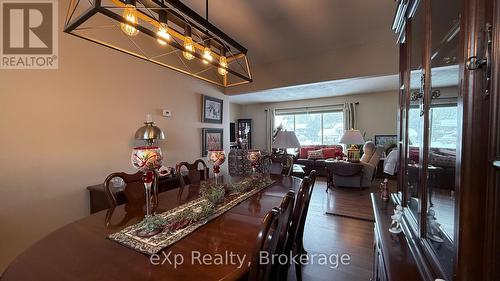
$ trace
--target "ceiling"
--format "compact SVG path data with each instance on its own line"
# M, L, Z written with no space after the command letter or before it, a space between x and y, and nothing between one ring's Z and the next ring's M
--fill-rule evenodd
M309 99L356 94L387 91L397 91L399 83L399 75L395 74L391 75L354 78L337 80L286 87L278 88L267 90L230 96L230 102L241 104L264 103ZM433 88L441 88L454 86L458 85L458 65L447 66L432 68L433 79L432 84ZM419 86L421 71L412 71L411 80L412 89Z
M396 91L398 87L398 75L386 75L388 76L368 77L346 79L317 83L279 88L251 93L230 96L230 102L234 103L243 104L278 102L295 100L310 99L345 95L367 93L367 92Z
M331 51L342 47L366 44L382 34L388 34L392 32L390 28L396 6L393 0L277 0L209 0L209 21L248 49L248 54L252 65L263 65L296 58L300 58ZM205 0L182 0L182 2L201 15L205 16Z

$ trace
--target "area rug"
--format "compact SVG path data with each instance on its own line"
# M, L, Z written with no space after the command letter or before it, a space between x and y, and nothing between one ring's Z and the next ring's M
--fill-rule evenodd
M334 187L333 189L329 189L325 201L325 214L339 216L368 221L374 221L374 217L370 197L370 193L374 193L379 194L379 187L383 179L376 178L373 182L370 188L358 189L360 188L338 187ZM396 191L397 184L395 180L389 180L388 186L390 192ZM319 189L323 188L322 192L325 192L326 188L326 181L320 181Z

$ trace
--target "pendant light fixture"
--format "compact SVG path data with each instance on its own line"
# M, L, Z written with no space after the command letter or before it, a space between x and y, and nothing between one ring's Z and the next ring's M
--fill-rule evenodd
M157 38L157 42L161 45L167 45L168 43L171 39L171 37L168 30L169 29L168 27L167 12L163 10L159 10L158 13L159 21L159 25L157 35L162 38Z
M203 63L207 64L213 60L212 53L210 47L210 38L206 38L204 41L204 47L205 45L203 52ZM206 14L205 19L208 23L208 10L209 6L208 4L208 0L206 0L206 6L205 10ZM207 35L209 33L208 30L206 31Z
M125 1L125 6L123 14L123 18L127 21L121 23L120 25L123 32L130 36L134 36L138 34L139 32L134 26L138 24L138 18L136 9L135 4L136 6L136 1L134 0L127 0L129 1Z
M64 27L65 32L90 41L183 73L223 87L228 87L253 82L247 56L247 49L212 24L208 20L208 0L206 2L206 18L202 17L178 0L71 0Z
M227 61L225 49L222 47L221 46L219 61L220 67L218 68L218 72L219 74L224 76L227 75Z
M191 31L191 27L188 25L186 25L184 29L185 32L184 47L183 55L187 60L191 60L195 58L194 57L193 53L195 52L193 43Z

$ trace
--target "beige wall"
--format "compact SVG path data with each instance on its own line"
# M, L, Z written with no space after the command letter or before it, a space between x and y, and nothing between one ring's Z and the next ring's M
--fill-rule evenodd
M234 103L230 103L230 108L229 106L230 113L229 122L236 122L236 120L240 118L241 113L242 109L242 105Z
M253 140L253 147L257 149L266 149L266 120L265 109L322 105L336 104L348 102L359 102L357 109L357 120L358 128L362 133L366 132L366 139L373 139L376 134L397 134L397 122L398 100L397 91L392 92L387 92L371 93L325 98L273 103L266 103L242 105L241 118L252 118L253 130L252 136Z
M161 145L165 158L165 164L170 166L182 160L191 161L200 157L202 127L225 127L225 148L229 149L229 102L219 89L204 82L71 36L60 32L59 37L59 70L0 70L0 273L15 256L46 234L64 225L89 214L89 198L85 187L102 182L109 173L117 171L135 172L130 163L131 148L138 143L133 140L133 134L141 125L147 113L151 113L158 126L166 132L167 138ZM224 99L224 125L201 124L201 93ZM171 109L174 117L166 118L160 116L162 108ZM67 7L60 5L60 28Z

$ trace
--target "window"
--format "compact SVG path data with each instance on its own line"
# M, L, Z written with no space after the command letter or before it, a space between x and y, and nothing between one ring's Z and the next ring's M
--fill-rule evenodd
M456 141L457 133L457 106L454 104L447 104L445 105L441 105L433 106L430 110L430 123L432 135L430 137L430 146L437 148L456 148L457 140ZM413 107L409 109L412 112L408 115L412 117L408 121L408 133L411 146L420 146L422 142L422 128L423 124L420 120L419 113L421 109Z
M275 127L283 126L283 130L294 131L301 145L317 145L338 144L343 132L343 113L340 109L335 111L319 112L313 112L307 113L303 112L291 113L277 113L275 117Z

